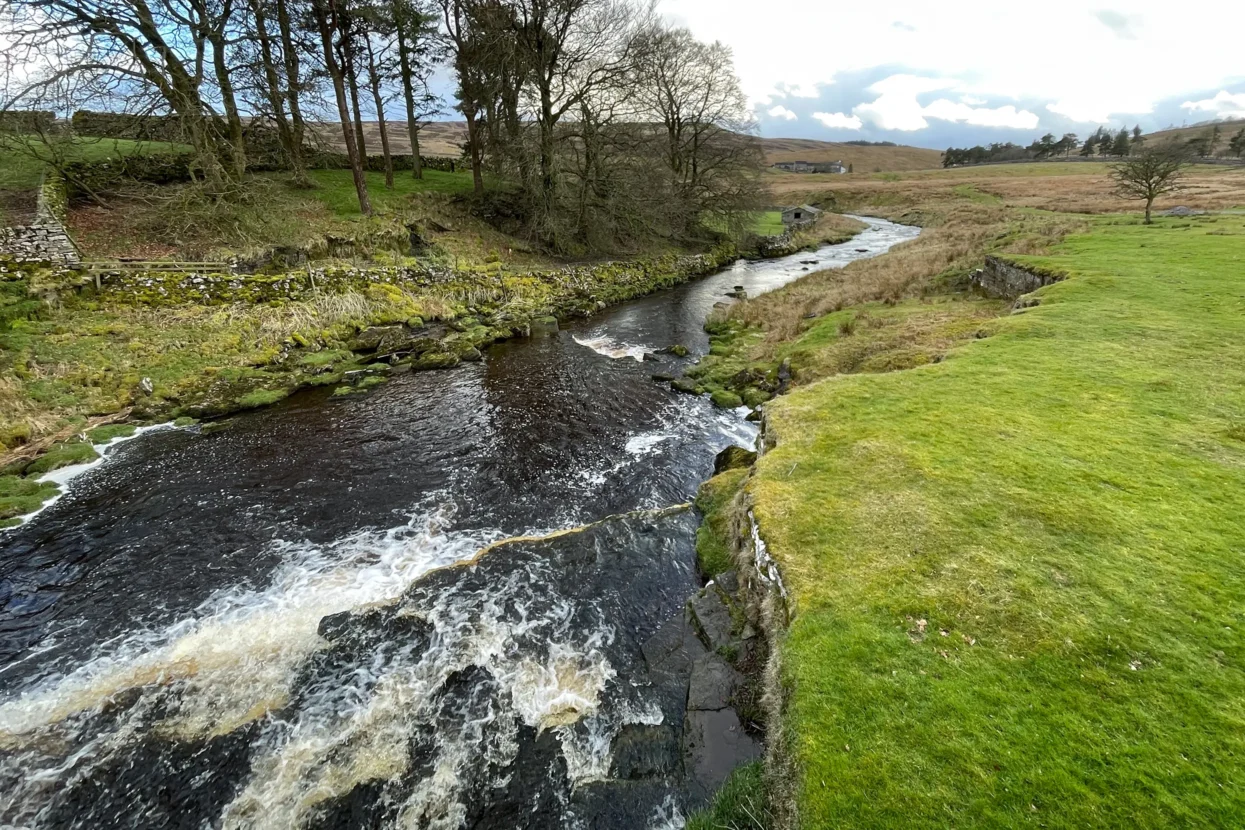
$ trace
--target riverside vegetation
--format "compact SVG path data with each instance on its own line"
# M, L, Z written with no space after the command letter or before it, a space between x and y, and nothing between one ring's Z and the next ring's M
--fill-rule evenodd
M556 326L557 317L577 316L714 271L737 256L733 244L723 244L697 256L666 255L642 260L516 273L503 271L497 263L468 272L409 263L386 267L318 266L319 288L311 288L309 273L243 278L187 274L118 275L99 292L79 271L9 263L0 276L0 357L4 370L0 385L3 487L0 497L0 519L10 523L52 492L12 476L35 474L96 458L89 429L120 419L144 421L215 417L276 402L301 387L333 385L342 393L377 385L391 372L444 368L481 357L479 348L538 326Z
M1245 808L1240 787L1244 685L1239 552L1245 545L1245 354L1245 217L1236 212L1159 219L1149 228L1134 214L1059 214L1025 206L1055 198L1059 180L997 167L970 179L961 172L836 183L822 201L924 224L923 236L884 257L817 274L717 316L711 355L694 371L702 388L765 396L792 387L764 408L764 454L750 471L731 470L706 484L699 503L708 516L698 543L702 565L711 574L728 566L748 509L783 573L790 622L775 653L770 757L765 770L742 770L697 827L1128 826L1232 826ZM1015 304L968 291L971 272L988 252L1062 279ZM1179 200L1210 209L1240 206L1241 173L1201 171ZM1100 172L1066 181L1066 204L1110 203L1110 184Z

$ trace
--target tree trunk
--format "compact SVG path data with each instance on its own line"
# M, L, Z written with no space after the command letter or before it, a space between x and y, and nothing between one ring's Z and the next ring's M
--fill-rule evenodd
M380 85L380 78L377 70L374 52L370 38L365 40L367 51L370 86L377 115L384 163L385 187L391 191L394 187L394 174Z
M306 163L303 144L306 133L305 123L302 116L299 94L301 86L298 48L294 41L288 8L285 0L275 0L282 45L282 52L286 74L286 93L289 109L292 150L292 163L296 185L311 187L312 183L306 172Z
M246 158L244 133L229 70L226 63L225 47L222 22L222 29L216 29L209 37L212 48L212 62L226 116L229 139L233 164L233 173L235 178L242 178L246 169Z
M478 197L483 196L483 187L478 129L475 108L470 106L463 106L463 112L467 123L469 152L470 150L474 194Z
M272 111L278 134L278 138L297 185L306 187L309 183L301 155L301 148L295 142L285 105L285 94L282 88L280 78L273 55L272 40L267 28L264 12L263 0L251 0L251 8L255 21L256 33L260 48L260 56L267 87L266 92Z
M415 106L414 90L411 75L412 69L404 30L405 26L405 19L398 19L396 29L399 61L406 112L407 125L412 155L412 174L414 179L422 179L422 165L420 157L418 136L419 128Z
M1146 200L1145 217L1144 224L1148 225L1152 223L1151 217L1152 205L1155 198L1151 197Z
M313 0L313 8L319 29L325 56L325 64L333 84L343 136L351 166L352 174L361 211L364 215L371 215L372 211L365 176L360 159L359 148L352 130L346 91L341 68L334 55L333 35L336 19L334 0ZM333 21L328 17L333 14ZM326 1L330 6L325 8Z
M342 54L342 67L348 87L351 106L353 114L353 125L356 144L365 169L368 167L368 155L361 117L357 79L354 63L353 45L350 36L343 30L339 42L339 47Z

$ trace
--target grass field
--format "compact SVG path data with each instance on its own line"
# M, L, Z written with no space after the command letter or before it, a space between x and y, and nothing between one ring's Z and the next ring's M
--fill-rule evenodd
M782 221L782 212L778 210L769 210L757 214L753 229L756 234L763 236L775 236L780 235L785 232L785 227Z
M95 160L139 154L149 154L188 149L184 146L163 142L138 142L120 139L101 139L85 138L69 144L58 146L57 151L63 153L66 160ZM7 147L0 141L0 189L19 189L34 188L39 185L44 167L44 161L51 156L45 147L37 151L39 158L12 146Z
M471 194L473 185L471 173L467 171L451 173L424 169L422 179L414 179L408 171L395 171L394 189L389 190L384 187L384 173L370 172L366 173L369 197L376 211L392 211L406 206L412 195L423 193ZM359 206L351 170L312 170L309 175L319 185L317 189L305 192L307 196L322 203L336 216L360 216ZM273 178L285 178L276 173Z
M1136 211L1137 203L1115 195L1109 175L1110 163L1066 163L1054 162L983 166L869 175L771 174L766 178L777 201L788 203L808 200L833 209L872 210L885 212L901 205L919 208L929 202L953 197L955 188L971 187L978 195L995 197L1002 206L1064 212L1091 213ZM1156 210L1164 210L1179 205L1208 210L1245 207L1245 167L1195 165L1186 170L1180 190L1165 195L1156 201Z
M1081 230L1034 262L1070 275L1040 292L1041 306L991 321L980 338L952 349L944 360L901 372L834 375L778 399L766 414L778 445L763 456L750 487L763 533L783 568L796 612L783 653L790 695L785 731L800 771L797 798L804 827L1230 827L1245 813L1245 569L1245 216L1210 216L1143 227L1135 217L1080 218ZM851 340L862 332L826 324L824 340ZM902 315L903 304L875 314Z

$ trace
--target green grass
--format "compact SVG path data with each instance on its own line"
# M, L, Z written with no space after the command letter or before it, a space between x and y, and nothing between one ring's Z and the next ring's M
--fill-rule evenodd
M100 457L90 443L64 443L53 445L49 450L27 466L24 471L27 476L43 474L63 467L92 462Z
M736 769L716 795L710 807L691 816L686 825L686 830L767 830L774 825L769 807L761 762L755 762Z
M782 221L782 212L778 210L771 210L756 213L753 228L754 233L761 236L777 236L785 233L785 227Z
M803 827L1230 827L1245 813L1245 427L1245 217L1227 216L1143 226L1133 219L1093 220L1090 232L1072 237L1037 263L1071 277L1041 291L1042 305L999 321L992 337L958 347L945 361L901 372L841 375L797 390L768 406L777 447L761 457L752 490L762 531L783 568L796 612L783 653L790 700L785 727L799 768L798 797Z
M82 138L72 143L57 148L57 152L64 153L66 160L97 160L137 154L149 154L188 150L188 146L162 142L141 142L119 139ZM38 158L18 147L6 145L0 140L0 189L22 190L38 187L45 161L53 156L46 147L33 146Z
M118 424L101 425L89 431L87 435L92 444L105 444L116 438L125 438L133 436L137 428L131 424Z
M472 193L473 183L470 171L449 172L423 170L423 179L414 179L408 171L395 171L395 189L389 190L384 187L384 173L372 172L366 173L369 196L375 211L392 212L408 205L411 196L421 193L441 193L464 195ZM360 212L351 170L312 170L309 175L318 185L317 189L305 192L308 196L321 202L336 216L358 216Z

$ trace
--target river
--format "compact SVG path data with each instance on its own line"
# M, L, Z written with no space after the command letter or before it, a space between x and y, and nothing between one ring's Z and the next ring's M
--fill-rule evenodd
M640 763L619 759L620 734L631 726L671 734L676 750L687 681L654 668L645 646L676 621L701 582L694 559L695 512L663 509L690 501L724 446L753 443L755 429L741 416L652 381L654 371L673 372L707 350L704 317L737 284L755 296L818 269L880 254L918 230L868 218L869 228L847 243L776 260L740 263L715 275L568 324L558 333L495 344L481 363L399 376L364 397L330 398L327 390L305 391L273 407L234 417L218 428L149 430L70 483L69 493L25 525L0 536L0 827L478 827L677 827L701 799L674 758ZM689 358L636 359L677 342L691 349Z

